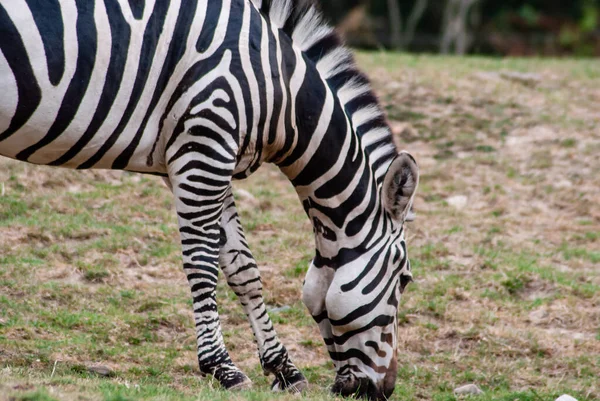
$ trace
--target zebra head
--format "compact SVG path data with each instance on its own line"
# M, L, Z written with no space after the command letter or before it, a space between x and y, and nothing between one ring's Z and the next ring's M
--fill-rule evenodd
M405 287L412 279L404 234L404 224L409 215L419 179L418 167L413 157L405 152L400 152L391 163L380 187L364 192L373 198L366 201L375 203L371 213L351 213L346 219L345 230L335 230L328 224L330 220L320 212L310 209L309 214L315 225L317 253L306 276L303 294L303 300L318 324L335 366L337 375L332 391L345 396L352 395L366 396L371 399L386 399L393 392L397 371L397 315L400 297Z

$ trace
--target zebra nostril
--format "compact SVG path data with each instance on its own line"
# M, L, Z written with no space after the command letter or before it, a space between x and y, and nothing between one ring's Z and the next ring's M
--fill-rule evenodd
M366 398L370 400L384 400L383 395L372 381L366 377L358 378L353 375L337 375L331 391L335 394L345 397L349 397Z
M414 281L412 275L410 274L402 274L400 277L400 292L403 293L406 287L409 283Z

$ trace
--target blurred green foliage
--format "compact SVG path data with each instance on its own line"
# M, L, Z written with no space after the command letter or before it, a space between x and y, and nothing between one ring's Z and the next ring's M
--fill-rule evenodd
M503 55L555 55L600 56L600 0L382 0L320 0L323 10L335 24L341 24L351 44L361 47L395 47L413 51L498 54ZM424 12L414 12L424 6ZM411 31L411 17L415 26Z

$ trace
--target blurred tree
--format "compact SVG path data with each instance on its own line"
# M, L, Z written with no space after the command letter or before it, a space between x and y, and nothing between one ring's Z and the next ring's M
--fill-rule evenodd
M474 25L478 25L480 21L479 13L472 13L473 8L480 0L447 0L442 25L442 33L440 43L440 53L447 54L451 52L462 55L466 53L473 41L473 35L469 27L469 22L472 21Z
M388 9L389 23L391 34L391 47L395 49L402 49L402 26L401 13L399 5L397 0L387 0Z
M386 47L408 51L425 51L463 54L471 52L518 55L553 54L600 55L600 0L381 0L317 0L330 18L346 34L351 44L366 47Z
M387 0L388 6L389 24L391 32L391 47L395 49L406 49L413 41L417 26L429 4L429 0L417 0L412 7L407 19L404 24L400 6L397 0Z

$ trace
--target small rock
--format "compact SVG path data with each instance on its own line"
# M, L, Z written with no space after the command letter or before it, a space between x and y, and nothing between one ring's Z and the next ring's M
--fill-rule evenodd
M544 322L549 315L547 311L543 309L539 309L531 312L528 316L530 322L536 325L538 325Z
M569 395L565 394L564 394L555 400L558 401L576 401L578 400Z
M475 74L475 77L479 79L484 81L497 82L501 81L501 78L499 73L493 72L480 71Z
M249 192L243 189L235 189L234 194L240 201L245 203L251 206L257 207L260 203L258 199L253 195Z
M512 71L504 71L500 72L500 76L505 79L516 82L522 84L526 86L534 86L541 82L543 78L539 74L529 73L523 73Z
M31 390L35 388L36 387L30 384L18 384L14 386L13 385L13 390L21 391L25 390L26 391ZM11 400L14 398L10 398Z
M67 186L67 192L70 193L80 193L82 190L82 185L72 184Z
M291 307L286 305L286 306L279 307L270 309L269 312L272 313L278 313L285 312L291 310Z
M108 377L112 376L114 375L114 371L110 368L106 366L98 365L96 366L91 366L87 367L88 372L96 374L101 376Z
M546 126L539 125L534 127L525 129L526 128L519 128L511 131L506 139L506 146L513 148L517 148L520 150L524 149L524 145L535 144L546 144L549 142L554 141L560 138L558 133L551 128Z
M458 195L447 198L446 201L449 205L457 209L464 209L467 204L468 200L467 196L461 195Z
M563 189L571 188L573 187L573 183L571 181L567 180L561 180L557 182L556 181L555 186L556 188Z
M454 392L455 395L474 395L483 394L483 392L479 387L474 384L469 384L462 386L455 389Z
M563 273L569 273L573 271L574 270L570 267L566 265L554 265L554 268L559 271Z

